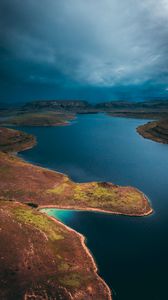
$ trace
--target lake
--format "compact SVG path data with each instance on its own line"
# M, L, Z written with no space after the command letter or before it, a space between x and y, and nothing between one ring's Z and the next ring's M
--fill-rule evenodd
M168 151L168 145L159 144L143 138L136 133L136 127L147 122L143 120L124 118L114 118L101 114L93 115L80 115L70 126L48 127L24 127L18 128L36 136L38 143L34 148L23 152L19 155L27 160L42 166L68 174L76 182L95 181L109 181L121 185L131 185L138 188L146 194L151 201L155 212L149 217L129 217L90 212L49 210L48 213L58 218L63 222L86 236L87 240L87 245L91 251L97 263L100 274L113 291L115 300L158 300L167 299L168 261Z

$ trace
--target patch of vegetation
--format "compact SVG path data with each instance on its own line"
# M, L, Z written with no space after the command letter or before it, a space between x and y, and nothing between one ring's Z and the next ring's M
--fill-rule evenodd
M81 284L81 283L83 280L81 282L81 279L79 275L79 273L74 273L67 275L62 278L59 279L59 282L63 285L69 287L75 288L79 288Z
M59 195L63 193L68 186L68 184L66 183L62 183L64 184L59 184L59 185L51 189L49 189L45 192L49 193Z
M79 201L88 201L88 197L85 190L82 188L80 184L77 184L74 190L74 194L73 196L74 200Z
M61 271L67 271L70 267L70 265L66 262L61 262L58 267L58 270Z
M44 215L40 213L36 213L36 214L30 209L25 210L25 209L21 207L17 207L13 210L16 218L19 222L22 222L28 225L31 225L47 234L48 238L49 238L53 241L57 240L61 240L64 239L63 231L62 231L54 226L53 222Z
M94 183L86 184L79 184L75 187L74 192L74 199L80 201L86 201L88 204L89 205L93 206L100 205L100 203L115 201L116 201L117 193L117 191L113 189L107 188L109 187L102 187L100 183L92 182Z
M121 187L109 184L104 183L100 183L92 182L94 183L82 184L77 184L74 189L73 197L76 201L76 205L83 205L95 208L107 209L117 211L127 210L134 211L138 209L141 210L144 204L143 201L143 197L141 193L135 189L127 187Z

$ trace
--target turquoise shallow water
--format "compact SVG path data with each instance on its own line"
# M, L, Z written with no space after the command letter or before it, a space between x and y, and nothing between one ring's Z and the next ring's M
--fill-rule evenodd
M146 121L141 120L114 118L103 115L81 115L71 126L61 127L20 128L35 135L38 141L38 146L21 154L25 159L46 167L66 173L74 180L80 182L96 180L101 181L110 181L118 184L135 186L143 191L151 199L155 212L152 216L140 218L120 216L89 212L50 210L50 214L58 218L87 237L87 244L96 259L101 275L115 292L115 300L158 300L167 299L168 257L168 244L167 240L168 234L168 146L160 144L144 139L137 134L135 128Z

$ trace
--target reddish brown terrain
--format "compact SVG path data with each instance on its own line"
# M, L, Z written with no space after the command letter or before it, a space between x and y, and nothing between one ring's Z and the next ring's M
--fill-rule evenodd
M163 119L156 121L150 122L144 125L140 126L137 128L137 132L145 138L150 139L157 142L167 144L168 142L168 119L166 118L167 119Z
M24 150L30 148L35 145L36 141L35 137L29 134L19 131L6 128L2 127L0 127L0 151L11 152L16 152Z
M1 176L0 185L0 196L10 200L25 202L32 202L36 204L45 206L50 205L62 208L90 209L103 210L118 214L119 213L129 215L146 215L152 212L148 199L139 191L132 187L123 187L109 183L102 183L92 182L79 184L72 181L65 175L39 167L26 162L15 156L0 152L0 162L1 166L0 171ZM16 131L16 140L13 135L15 131L10 129L1 128L2 143L2 147L10 150L15 148L17 138L22 136L26 140L25 147L29 147L35 143L35 140L30 135L30 143L27 142L29 135L25 138L25 134ZM16 146L17 150L20 145L23 150L23 144L19 139L19 144ZM4 143L4 139L3 134L8 137L5 145ZM11 132L11 138L9 137Z
M74 114L49 111L50 112L47 111L43 112L23 112L21 113L17 112L13 115L1 120L0 123L6 126L10 125L19 126L51 126L66 125L72 120L76 117L75 116Z
M87 210L97 210L106 211L110 213L143 216L151 213L152 209L148 200L141 192L132 187L122 187L109 183L99 183L95 182L78 184L72 181L65 175L33 165L22 160L13 154L13 152L20 151L31 147L37 142L33 136L12 129L0 128L0 238L1 242L0 255L1 262L0 267L0 299L5 300L67 300L71 299L78 300L111 300L111 295L110 290L104 282L97 274L97 269L92 257L89 252L84 243L84 238L76 232L68 228L64 225L32 207L49 207L71 208Z
M0 200L0 237L1 241L0 256L0 300L20 300L18 299L30 300L38 299L45 300L71 300L73 299L82 300L86 299L91 300L110 300L111 298L109 289L97 274L95 265L91 257L83 246L82 241L82 237L75 232L66 228L64 225L56 221L55 222L45 215L27 206L20 203L5 201Z

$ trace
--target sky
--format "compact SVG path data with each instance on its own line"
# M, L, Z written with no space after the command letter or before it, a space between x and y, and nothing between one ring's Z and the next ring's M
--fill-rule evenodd
M150 99L168 99L168 0L58 0L0 0L0 103L9 102L13 103L24 102L39 99L77 99L93 101L126 100L134 101Z

